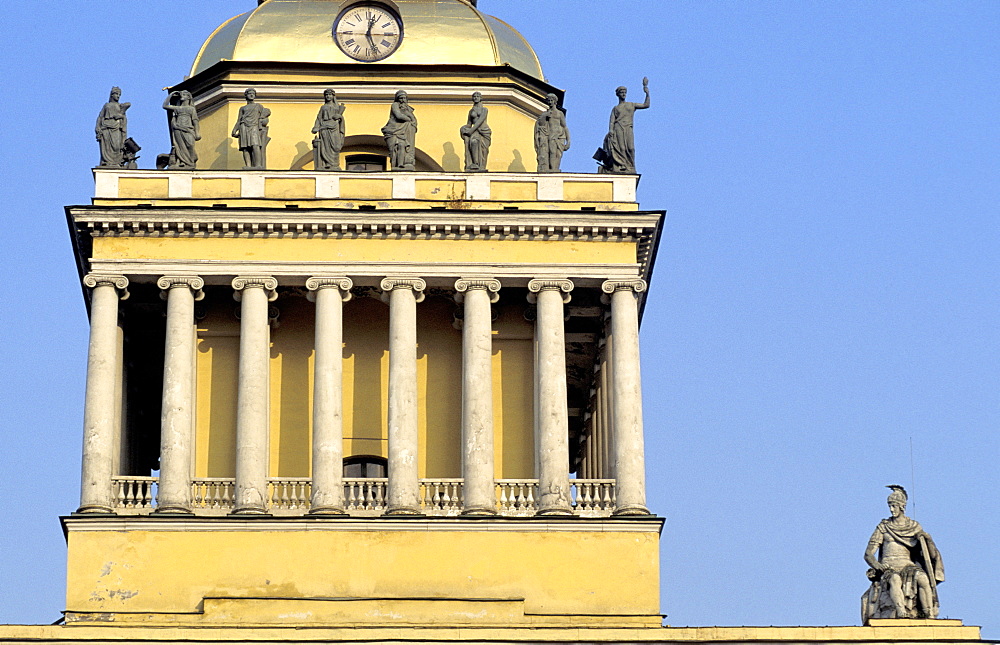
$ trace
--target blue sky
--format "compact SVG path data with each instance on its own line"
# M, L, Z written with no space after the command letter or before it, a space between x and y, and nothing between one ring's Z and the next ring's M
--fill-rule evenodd
M984 637L1000 638L1000 502L1000 297L1000 125L1000 2L912 2L481 0L480 7L517 27L536 48L550 82L564 89L574 146L564 157L563 170L590 172L620 83L641 101L641 78L649 76L653 107L635 117L641 205L668 212L642 330L649 495L652 508L667 519L662 542L662 608L673 625L857 625L866 567L861 557L869 534L886 512L884 484L899 483L912 489L911 513L933 535L943 555L948 579L940 588L942 615L984 626ZM144 146L144 168L169 145L161 109L162 87L181 81L202 41L220 22L257 4L252 0L186 2L116 0L100 5L16 1L5 9L3 76L11 96L0 104L4 214L2 257L9 285L0 304L6 351L0 391L6 452L0 470L0 576L5 588L0 623L49 623L63 606L64 544L57 518L77 506L87 325L62 207L89 201L93 187L89 169L98 159L92 124L112 85L121 85L130 110L130 134Z

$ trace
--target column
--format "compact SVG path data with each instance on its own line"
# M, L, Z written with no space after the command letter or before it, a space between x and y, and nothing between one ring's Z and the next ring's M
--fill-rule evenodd
M529 300L536 302L535 401L535 427L539 481L537 501L539 515L555 514L572 515L569 481L568 419L567 379L565 358L564 304L569 302L569 293L575 285L569 280L536 280L528 282Z
M191 467L194 438L194 368L195 336L192 332L194 321L194 302L203 298L204 279L196 276L163 276L156 282L167 302L167 309L161 418L160 474L158 488L156 513L191 513Z
M353 283L348 277L311 277L306 282L310 300L316 303L314 372L311 514L344 515L343 455L343 303L350 299Z
M120 355L117 348L118 328L118 300L128 298L128 280L125 276L88 274L83 279L84 285L92 289L90 303L90 331L84 417L84 433L81 488L81 502L77 513L113 513L112 481L116 447L114 443L116 415L121 404L116 395L119 390L116 381L119 374Z
M389 395L387 415L388 419L388 469L387 514L420 514L418 467L418 433L416 304L422 300L426 282L420 278L404 277L387 277L381 281L382 298L388 301L390 309L389 334Z
M490 305L498 300L499 280L486 278L463 278L456 281L457 301L464 304L463 326L462 434L463 438L463 515L491 515L496 513L496 493L495 489L492 369L492 314Z
M639 344L638 294L646 290L646 283L640 279L610 280L603 283L602 290L610 295L612 331L611 359L612 363L612 398L614 457L617 501L614 515L649 515L645 502L645 477Z
M238 376L236 485L234 514L266 514L268 503L267 477L268 473L269 391L269 353L268 303L276 299L277 279L266 276L246 276L233 279L234 298L241 303L240 351Z

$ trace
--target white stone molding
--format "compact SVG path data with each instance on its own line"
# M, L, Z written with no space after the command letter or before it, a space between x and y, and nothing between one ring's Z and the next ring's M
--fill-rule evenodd
M241 302L243 297L243 291L249 289L259 288L263 289L269 302L277 299L277 294L276 290L278 285L277 279L270 276L239 276L232 280L231 285L234 290L233 298L238 302Z
M195 439L194 416L195 390L195 336L193 332L195 301L203 298L204 280L198 276L161 276L156 283L161 290L161 295L167 302L167 316L165 336L161 419L160 471L156 512L164 514L185 514L191 512L191 465Z
M119 275L88 274L83 279L83 284L92 289L90 304L90 329L84 415L84 436L81 475L81 501L78 513L113 513L112 487L115 454L119 448L115 443L117 413L121 410L121 356L118 327L119 300L127 296L128 279Z
M455 290L456 292L455 301L460 304L463 302L466 292L478 289L486 290L489 296L490 303L496 303L499 299L499 291L501 287L500 281L494 278L488 278L482 277L476 278L464 277L458 279L455 283Z
M396 276L382 278L379 289L383 292L381 298L384 302L389 302L391 292L396 289L409 289L413 291L417 303L423 302L425 296L424 292L427 287L425 280L418 277Z
M535 338L535 429L539 483L537 514L542 515L566 515L572 513L568 467L569 462L566 354L564 318L565 304L574 285L570 280L535 280L529 282L529 297L536 305Z
M353 296L350 291L354 285L353 281L349 278L344 276L314 276L307 279L305 285L308 291L307 299L313 302L317 302L317 292L321 290L334 288L338 289L341 293L342 302L346 302L352 299Z
M613 429L613 461L616 480L616 515L649 515L645 502L645 476L640 365L638 295L647 288L645 281L638 279L626 280L609 280L603 283L602 288L611 304L611 340L609 344L611 368L611 425Z

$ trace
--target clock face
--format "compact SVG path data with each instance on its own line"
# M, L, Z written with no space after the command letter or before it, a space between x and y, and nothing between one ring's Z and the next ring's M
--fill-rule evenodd
M333 35L337 44L343 52L355 60L367 62L379 61L391 55L399 47L402 37L402 22L395 12L382 5L367 3L361 3L350 6L340 13L333 26Z

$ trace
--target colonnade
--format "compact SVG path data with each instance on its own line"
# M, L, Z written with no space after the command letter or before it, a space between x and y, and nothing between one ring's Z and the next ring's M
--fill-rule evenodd
M535 279L528 282L529 300L536 305L534 386L534 420L538 476L537 512L541 515L566 515L574 513L570 497L565 326L565 306L575 285L568 279ZM231 281L235 299L240 303L240 350L238 375L236 484L233 513L239 515L267 514L269 359L268 303L277 297L278 280L270 276L239 276ZM159 483L157 513L191 513L191 459L194 445L194 302L202 297L203 278L189 276L163 276L156 281L167 304ZM462 367L463 515L496 514L494 473L491 303L497 301L501 281L490 277L462 277L455 282L456 300L464 305ZM382 297L389 307L388 482L386 515L419 515L417 363L417 304L423 300L426 282L414 276L389 276L380 281ZM118 302L127 296L128 279L123 276L88 274L83 283L92 289L80 513L113 513L112 488L116 401L120 354L117 350ZM342 365L343 303L350 299L351 279L345 276L311 276L305 284L316 307L314 375L311 514L344 514ZM617 515L646 515L638 339L638 294L646 288L644 280L606 280L601 287L611 308L613 348L611 382Z

